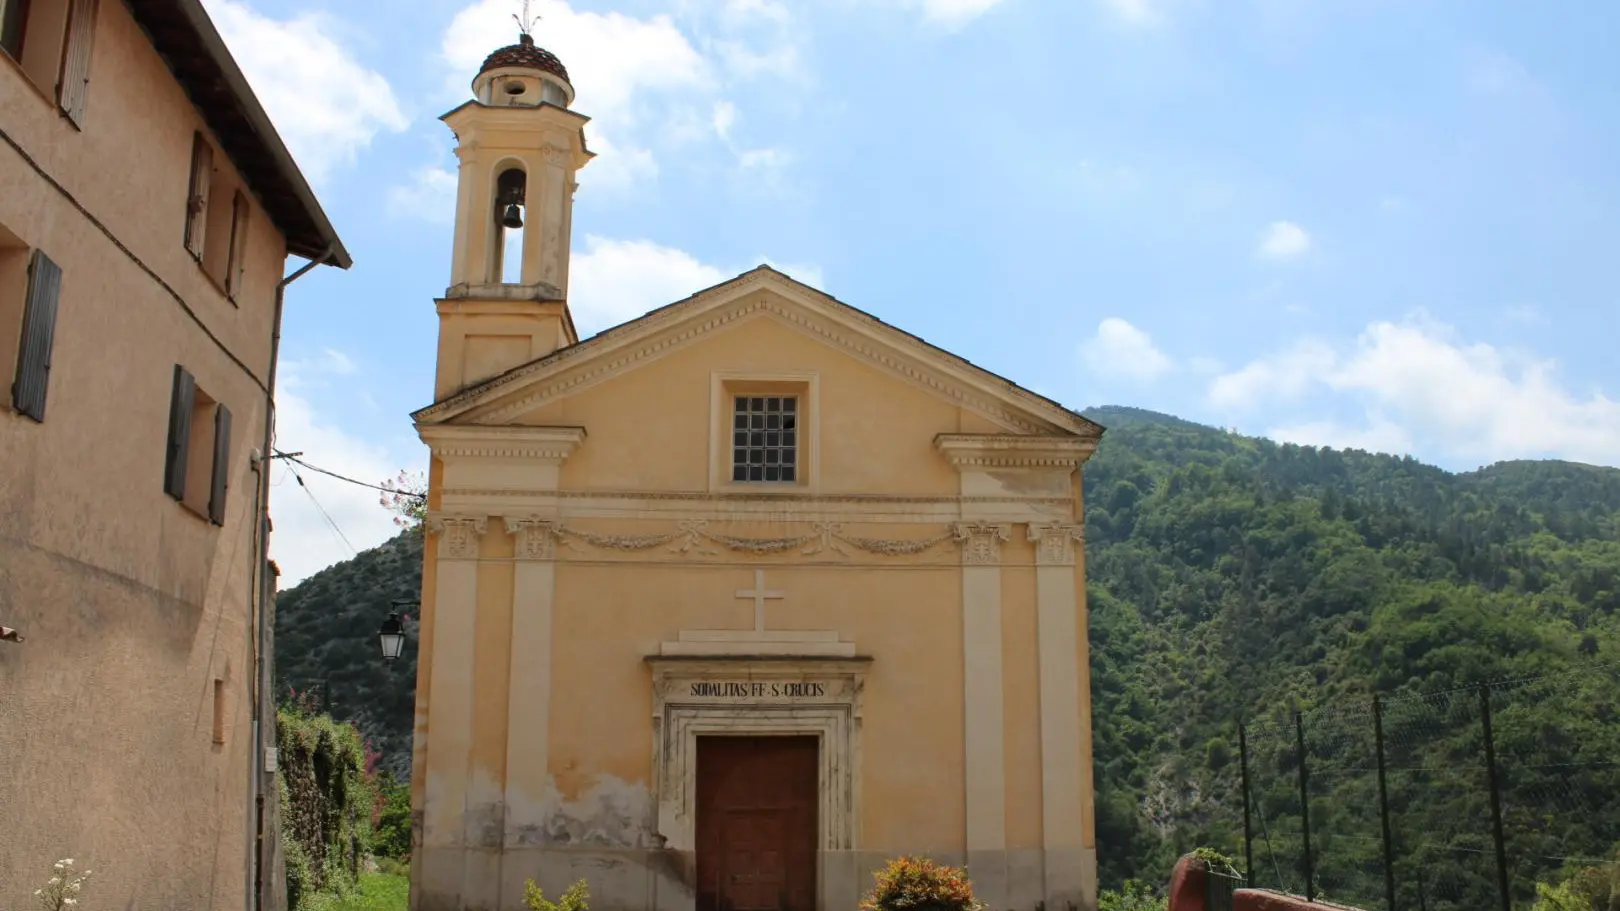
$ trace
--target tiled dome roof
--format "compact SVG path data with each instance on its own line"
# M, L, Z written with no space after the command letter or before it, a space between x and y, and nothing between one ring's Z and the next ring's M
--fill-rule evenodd
M498 49L488 56L480 68L480 73L500 68L518 67L542 70L557 76L566 82L569 78L566 69L560 60L552 53L535 45L532 37L526 33L520 35L519 43Z

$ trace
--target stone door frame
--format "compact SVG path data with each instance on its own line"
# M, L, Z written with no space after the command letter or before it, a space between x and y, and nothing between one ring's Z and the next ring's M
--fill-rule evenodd
M657 811L657 832L670 850L695 852L696 770L698 736L818 736L818 851L853 851L859 842L862 693L869 659L749 657L682 657L648 657L653 679L653 796ZM821 692L811 695L774 696L772 686L821 684ZM723 684L746 692L693 695L693 683Z

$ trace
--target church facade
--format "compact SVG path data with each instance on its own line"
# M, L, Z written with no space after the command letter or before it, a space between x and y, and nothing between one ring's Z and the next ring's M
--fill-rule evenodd
M1096 880L1081 472L1103 429L1077 414L765 266L582 341L576 337L566 297L574 176L590 160L565 67L526 36L489 57L473 84L475 99L443 117L457 134L460 180L451 285L437 303L440 322L435 403L412 416L431 453L413 775L412 907L418 911L520 910L529 878L553 896L583 877L599 911L850 911L885 860L908 852L967 866L980 897L999 909L1094 909Z

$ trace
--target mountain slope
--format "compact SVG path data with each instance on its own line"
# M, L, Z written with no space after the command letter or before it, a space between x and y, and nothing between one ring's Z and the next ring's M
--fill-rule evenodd
M1620 656L1620 471L1559 462L1509 462L1458 475L1405 458L1276 444L1137 409L1109 407L1086 412L1109 430L1086 472L1098 830L1104 886L1134 875L1161 880L1175 851L1208 842L1232 849L1243 814L1234 754L1236 720L1268 716L1298 700L1305 708L1373 692L1440 690L1490 678L1528 676ZM279 669L289 681L329 680L337 714L352 714L397 769L408 761L414 646L391 673L376 658L375 630L393 598L414 597L420 574L420 538L407 534L280 594L277 619ZM1594 819L1560 836L1592 854L1608 852L1620 836L1620 802L1585 810ZM1590 734L1620 754L1620 724ZM1436 729L1435 738L1464 737L1464 732Z

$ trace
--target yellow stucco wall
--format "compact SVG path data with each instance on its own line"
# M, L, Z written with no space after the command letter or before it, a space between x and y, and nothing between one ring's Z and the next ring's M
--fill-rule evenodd
M60 264L63 278L44 423L0 410L0 621L24 632L23 644L0 643L0 766L9 785L0 789L0 907L27 907L57 859L70 856L96 873L85 903L102 908L241 909L248 898L252 821L249 805L253 534L256 480L248 454L261 444L274 293L286 255L284 240L253 202L243 289L234 305L209 280L181 244L192 140L202 120L122 3L100 3L83 131L76 130L3 52L0 57L0 189L0 226ZM228 511L220 528L164 495L163 479L172 369L187 366L203 390L233 412ZM222 743L213 742L214 680L222 680L226 712ZM235 179L229 158L217 153L213 163ZM14 353L14 326L0 341Z

